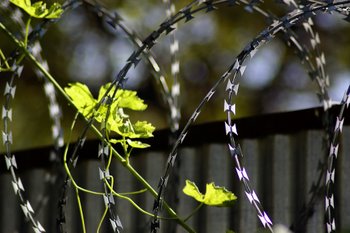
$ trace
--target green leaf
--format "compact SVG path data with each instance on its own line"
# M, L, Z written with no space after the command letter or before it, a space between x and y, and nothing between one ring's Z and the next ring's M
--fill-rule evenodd
M116 96L118 103L118 107L123 108L127 108L136 111L142 111L146 109L147 107L147 106L142 99L139 98L136 91L124 90L118 90L117 92L117 96Z
M74 84L69 84L69 87L65 87L65 91L67 94L72 100L73 104L77 107L78 111L86 117L91 117L93 109L97 103L95 99L93 97L89 89L86 85L79 83L72 83Z
M111 120L109 121L110 129L111 130L124 137L131 138L146 138L153 137L153 132L155 128L152 124L147 122L148 121L138 121L134 124L132 124L129 120L125 122L124 123L121 119L120 121Z
M135 134L130 136L132 138L146 138L153 137L153 133L155 129L155 128L152 124L147 122L148 121L137 121L133 126L133 127Z
M125 128L123 120L117 115L114 116L116 117L109 117L108 122L108 129L112 131L117 133L117 134L125 137Z
M237 198L234 194L223 187L215 186L214 182L206 185L206 191L204 203L208 205L213 206L225 207L232 206L234 202Z
M37 3L31 4L31 0L10 0L10 2L26 11L30 16L37 18L45 18L50 19L59 18L63 12L63 10L60 4L58 3L53 3L49 9L46 8L46 4L41 1L35 2Z
M141 111L146 110L147 106L142 99L137 96L137 92L135 91L120 89L118 89L113 100L116 104L116 107L121 108L126 108L137 111ZM110 87L111 83L107 83L100 88L98 97L98 101L100 101L105 94L109 87ZM115 87L112 87L108 95L110 96L114 93Z
M110 87L111 83L108 83L100 87L99 91L98 100L97 98L98 102L99 102L105 94L109 87ZM112 88L108 94L109 96L113 96L112 95L115 89L115 87L112 87Z
M150 147L150 145L145 143L143 143L139 141L133 141L129 139L127 139L127 142L131 147L136 148L141 148L141 149Z
M187 195L192 197L198 201L205 204L210 206L223 207L228 207L232 206L234 202L237 198L234 194L223 187L215 186L214 182L211 183L206 185L206 193L204 194L200 193L197 186L196 187L195 183L188 180L186 180L186 184L183 190L183 192Z
M184 188L183 187L183 192L187 195L192 197L199 202L204 202L204 196L199 190L195 183L188 180L186 180L186 184Z
M125 141L122 139L110 139L109 142L113 144L121 143Z
M103 99L101 98L105 95L111 84L109 83L101 87L99 91L98 100L94 99L89 89L86 85L79 83L74 83L65 88L66 93L72 100L73 104L77 107L78 111L84 115L87 118L91 117L93 112L96 121L100 122L104 121L108 110L108 105L110 105L110 113L107 122L107 129L116 133L125 138L146 138L153 137L153 133L155 129L153 125L145 121L138 121L134 124L131 123L128 115L124 113L123 108L129 108L135 110L143 110L148 106L142 102L144 101L136 96L136 92L127 90L117 90L115 98L107 101L110 103L102 103L98 110L94 111L96 104ZM129 145L136 148L144 148L149 147L149 145L141 142L130 140ZM107 96L111 97L114 90L115 90L113 86ZM111 143L117 143L120 141L114 141Z

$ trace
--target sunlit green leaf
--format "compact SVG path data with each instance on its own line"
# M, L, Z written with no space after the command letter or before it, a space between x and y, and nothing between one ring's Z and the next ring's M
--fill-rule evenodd
M86 85L79 83L74 83L65 88L67 95L71 98L73 103L82 114L87 118L91 117L93 112L97 122L104 122L109 108L109 113L106 128L110 131L116 132L116 133L124 138L128 139L127 143L132 147L139 148L145 148L150 146L150 145L137 141L129 140L136 138L146 138L153 137L153 133L156 127L146 121L138 121L134 124L129 120L129 115L125 114L123 108L127 108L139 110L143 110L148 106L143 103L143 100L136 96L136 92L127 90L117 90L115 98L104 101L96 112L94 109L97 103L103 99L101 98L105 95L111 84L109 83L101 87L99 91L98 100L94 99L91 93ZM113 87L107 95L112 98ZM112 139L111 143L120 143L121 141Z
M129 137L134 138L146 138L153 137L153 133L155 129L155 128L152 124L147 122L148 121L137 121L133 126L133 128L135 133L136 134Z
M37 3L31 4L31 0L10 0L10 2L21 8L25 11L31 16L37 18L45 18L50 19L59 18L63 12L63 10L60 4L58 3L53 3L49 9L46 8L46 4L41 1L35 2Z
M206 193L204 194L201 193L195 183L188 180L186 180L186 184L183 190L183 192L187 195L192 197L198 201L210 206L223 207L227 207L232 206L234 202L237 198L234 194L223 187L216 186L213 182L211 183L206 185Z
M108 129L112 131L117 133L117 134L125 137L125 128L123 127L124 123L122 119L117 115L114 116L116 117L110 117L108 120Z
M234 194L223 187L215 186L214 182L209 184L207 184L206 188L206 192L204 202L205 204L213 206L218 206L223 207L232 206L232 205L237 198Z
M145 143L143 143L139 141L133 141L129 139L127 139L127 142L131 147L136 148L142 148L140 149L150 147L150 145Z
M187 195L192 197L199 202L204 202L204 196L199 190L195 183L188 180L186 180L186 184L184 188L183 187L183 192Z
M135 91L120 89L118 89L112 101L115 102L117 107L120 108L126 108L137 111L141 111L146 110L147 106L142 99L137 96L137 92ZM98 101L100 101L110 87L111 83L107 83L100 88L98 97ZM108 95L111 97L114 92L115 88L116 87L112 87Z
M106 92L109 88L111 84L112 83L108 83L100 87L99 92L98 99L96 100L100 101L105 94ZM109 93L108 94L109 96L113 96L112 95L115 89L115 87L112 87Z
M134 131L133 130L131 122L127 121L126 122L122 121L117 124L113 124L111 128L111 130L124 137L129 138L132 136L136 135Z
M110 139L109 142L113 144L121 143L125 141L122 139L117 140L119 139Z
M152 124L147 122L148 121L138 121L134 124L133 124L129 121L124 122L122 121L117 122L113 121L110 121L110 129L120 135L124 137L131 138L146 138L153 137L153 132L155 128Z
M136 91L124 90L118 90L117 95L118 107L132 109L130 110L141 111L146 110L147 106L142 99L137 96L137 92Z
M70 86L65 88L65 91L70 98L72 99L73 103L77 108L79 112L83 114L86 118L91 117L92 111L95 106L97 102L96 101L93 97L87 86L83 84L79 83L68 84Z

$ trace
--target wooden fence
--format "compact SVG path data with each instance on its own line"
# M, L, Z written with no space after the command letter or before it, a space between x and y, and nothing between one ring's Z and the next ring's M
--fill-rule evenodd
M241 119L236 121L244 158L243 162L253 186L260 198L262 204L272 219L274 224L279 223L289 226L295 223L300 227L305 216L309 215L305 227L299 232L318 233L325 232L324 215L324 189L317 193L315 186L320 177L323 185L326 176L320 174L322 165L328 153L323 146L324 131L322 130L320 117L315 116L323 112L318 108L285 113L279 113ZM233 208L204 207L192 218L188 222L198 232L225 232L229 229L240 233L263 232L255 211L247 199L234 171L234 166L229 154L223 121L193 126L187 136L184 145L179 152L179 178L178 203L174 206L182 216L187 216L198 204L181 193L186 178L196 182L202 191L205 183L214 181L216 185L225 186L237 195L238 199ZM35 206L46 188L45 183L50 148L40 148L16 153L20 175L23 181L27 195L37 213L38 218L48 232L56 232L57 205L56 200L60 187L51 187L47 190L50 195L42 207ZM336 206L337 228L341 232L350 231L350 127L348 110L340 141L340 146L337 162L335 202ZM17 232L32 232L25 219L18 203L18 197L14 195L10 175L5 172L5 163L1 160L0 191L0 232L8 233ZM151 142L153 146L146 152L136 154L131 161L142 175L155 187L163 171L168 153L166 137L168 130L157 131ZM95 190L102 190L98 172L99 161L92 159L97 153L97 142L89 141L83 149L78 167L73 173L80 185ZM124 200L116 199L117 212L124 227L124 232L149 232L150 218L140 213ZM95 232L104 209L103 200L99 197L88 195L82 195L82 199L88 232ZM141 189L140 184L119 164L114 164L111 170L116 178L116 188L120 193ZM74 192L70 191L68 196L66 212L67 232L81 232L79 215L76 206ZM141 194L134 197L134 200L150 212L154 200L150 194ZM171 224L166 221L161 221L161 232L173 232ZM104 224L101 232L110 232L109 224ZM175 190L170 188L166 196L175 196ZM301 211L311 203L311 212ZM332 108L333 120L338 109ZM175 232L184 232L178 226Z

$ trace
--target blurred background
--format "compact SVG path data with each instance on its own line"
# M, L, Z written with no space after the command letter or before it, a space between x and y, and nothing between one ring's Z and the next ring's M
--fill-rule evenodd
M208 13L204 11L194 14L195 18L186 23L179 22L175 35L179 42L179 50L177 57L180 62L180 71L178 78L181 85L180 99L181 111L181 121L180 128L185 124L199 103L214 84L234 61L236 57L245 46L269 25L263 16L255 12L247 12L243 6L232 6L222 5L216 10ZM84 82L96 96L100 86L113 80L136 48L120 28L114 29L95 14L91 8L81 5L66 12L57 23L50 26L42 39L43 56L48 62L51 73L63 87L72 82ZM237 117L242 117L274 112L286 111L321 106L316 94L318 87L309 77L305 68L291 48L284 43L280 34L267 45L262 47L248 65L243 78L239 80L241 85L237 101ZM17 82L16 98L11 103L13 110L13 119L12 128L14 140L13 149L23 149L52 144L51 139L51 124L44 92L40 81L38 81L29 64L25 63L23 76ZM321 13L314 17L315 27L320 36L321 48L325 54L327 72L330 78L330 96L333 101L339 102L350 81L350 43L349 23L336 14ZM123 20L124 24L143 40L165 20L167 5L160 0L137 1L101 0L97 2L111 12L116 12ZM149 121L159 129L167 128L169 124L167 107L162 98L158 87L147 63L142 59L137 67L130 70L125 88L138 91L139 96L145 100L149 107L144 113L129 113L135 119ZM224 121L226 116L223 111L226 84L223 84L201 113L196 123L215 121ZM170 47L171 37L163 34L151 51L155 59L165 74L169 87L172 83ZM73 110L58 93L58 98L63 112L62 123L65 128L65 135L74 115ZM289 10L283 5L274 1L265 1L259 7L281 17ZM0 32L0 48L8 56L15 46L8 40L4 33ZM299 34L302 41L309 45L308 39L300 24L291 28ZM9 76L5 73L0 73L0 87L3 91ZM175 0L176 11L187 5L189 1ZM8 25L12 30L16 33L16 25ZM2 106L5 100L2 96L0 102ZM75 136L80 135L77 129ZM40 21L34 20L34 25Z

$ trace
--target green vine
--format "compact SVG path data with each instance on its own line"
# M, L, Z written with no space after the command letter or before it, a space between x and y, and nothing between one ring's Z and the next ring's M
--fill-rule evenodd
M54 3L49 9L44 2L37 2L32 4L30 0L10 0L10 2L25 11L29 16L25 26L25 35L23 41L18 40L0 21L0 28L10 39L16 46L20 54L16 62L21 63L23 59L27 58L55 87L58 92L64 97L68 104L74 106L77 112L71 125L70 132L63 156L64 169L74 188L83 232L86 232L83 207L80 198L80 193L84 193L92 195L101 196L105 195L105 193L87 189L78 185L72 174L67 161L71 138L72 133L79 115L83 116L86 121L92 119L100 125L92 124L91 129L100 140L109 147L109 154L106 169L109 169L113 159L117 159L136 179L140 181L145 188L139 191L124 193L119 193L114 190L114 176L103 177L103 181L111 194L116 197L126 200L140 212L151 217L155 217L153 214L143 209L136 203L128 195L140 194L146 191L150 192L154 197L157 197L157 193L153 187L137 172L129 162L133 149L142 149L150 147L149 144L142 142L142 139L153 137L153 133L155 128L152 124L146 121L139 121L133 122L126 111L143 111L147 109L147 106L142 99L138 97L136 91L118 89L110 83L101 86L97 98L94 98L88 87L84 84L80 83L71 83L67 87L63 88L56 80L31 53L28 47L28 40L32 22L32 18L47 19L55 19L61 17L63 10L60 4ZM168 206L167 202L162 200L163 208L169 213L170 217L156 217L163 220L174 220L184 228L187 232L195 232L186 222L194 213L198 211L203 204L214 206L231 206L236 198L232 193L223 188L217 187L212 183L207 185L207 193L203 195L199 192L194 183L186 181L185 194L192 197L201 203L189 216L184 219L180 218L175 211ZM0 72L11 71L11 66L1 49L0 52ZM99 232L108 210L107 205L98 224L96 232ZM123 153L121 154L111 145L113 144L122 148ZM102 128L106 131L104 134L97 128Z
M11 4L12 3L23 10L30 16L35 18L39 18L54 19L58 18L62 15L63 11L62 6L58 3L53 3L51 7L48 9L46 8L46 4L41 1L32 4L30 0L10 0Z

